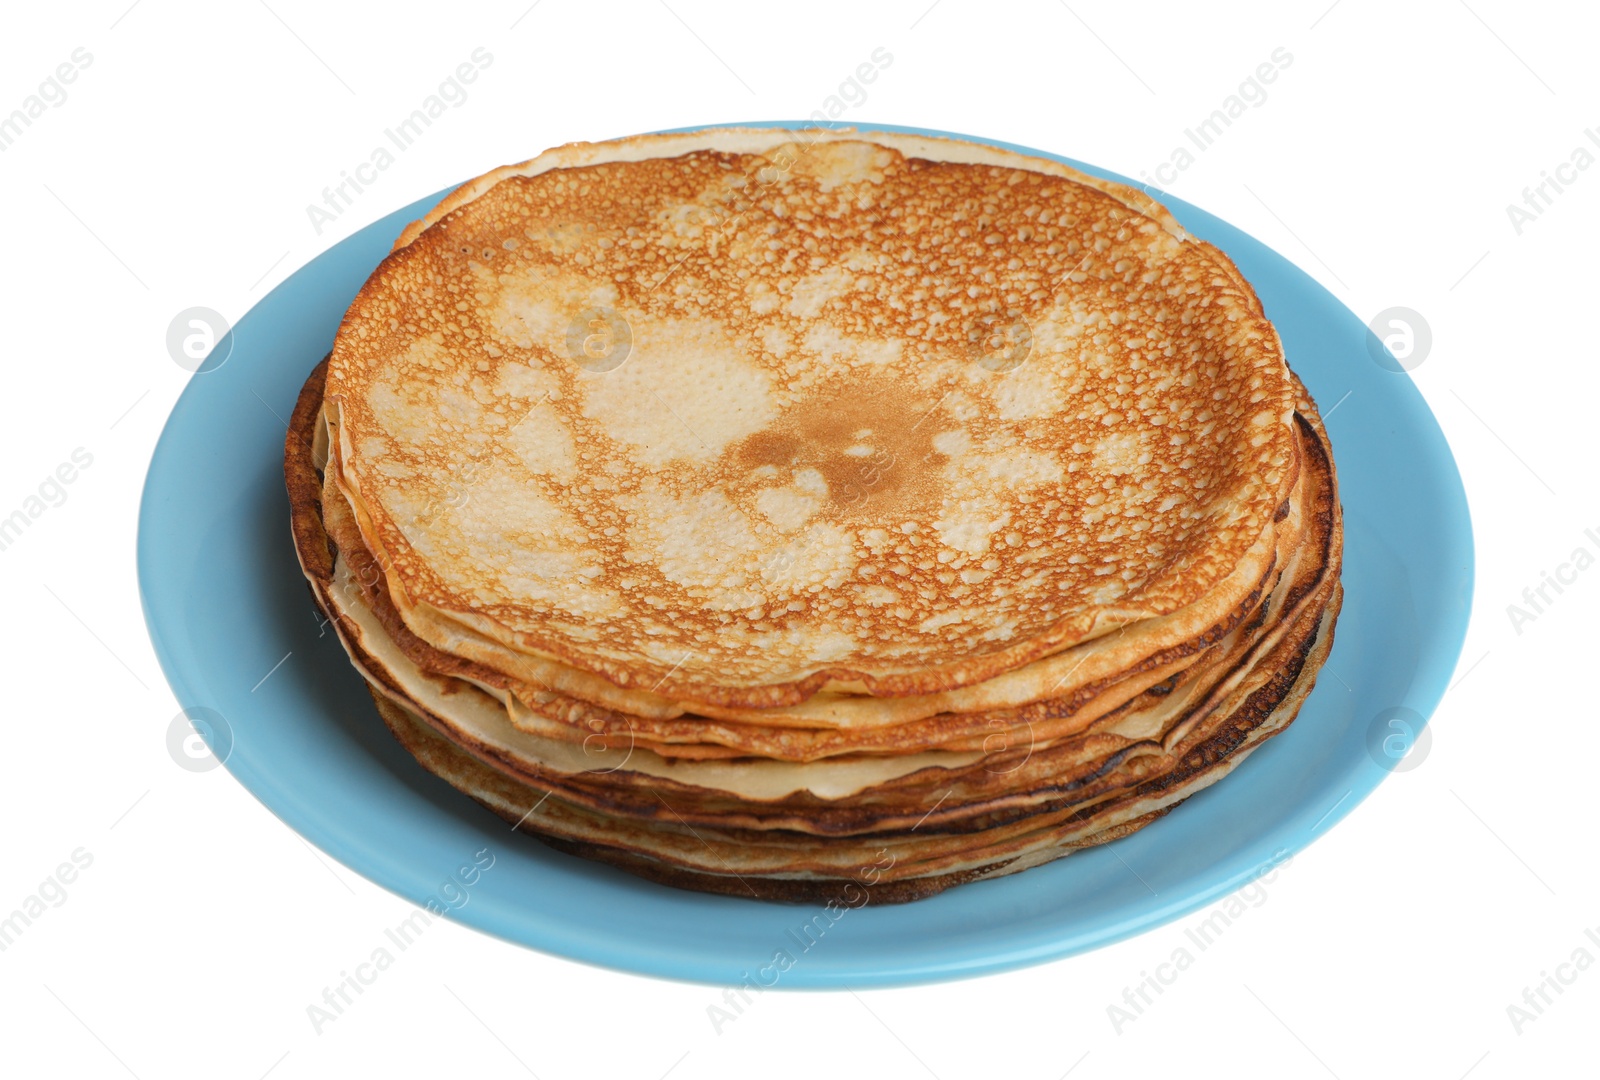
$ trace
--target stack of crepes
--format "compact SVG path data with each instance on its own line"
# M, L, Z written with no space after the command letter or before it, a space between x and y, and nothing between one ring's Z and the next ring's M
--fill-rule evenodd
M1254 292L1229 260L1142 193L1048 161L965 141L895 134L732 128L564 147L469 182L404 233L348 310L329 357L307 381L285 445L295 542L308 580L393 733L429 771L556 848L678 886L750 898L899 902L1031 867L1141 829L1223 775L1296 716L1329 649L1340 598L1341 516L1325 431Z

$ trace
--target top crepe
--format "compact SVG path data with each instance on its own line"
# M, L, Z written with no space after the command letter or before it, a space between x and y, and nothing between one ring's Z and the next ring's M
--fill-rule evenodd
M326 375L338 480L407 626L441 648L467 633L633 687L692 701L770 707L827 692L912 696L978 683L1141 619L1182 611L1237 574L1262 543L1295 478L1294 392L1275 332L1232 265L1136 192L1025 155L920 137L739 130L566 147L474 181L408 234L361 291L341 326Z

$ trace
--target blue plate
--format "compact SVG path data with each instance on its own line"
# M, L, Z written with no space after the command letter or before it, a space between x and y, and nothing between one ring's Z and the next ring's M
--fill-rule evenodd
M1256 288L1298 371L1328 417L1346 516L1345 600L1332 655L1300 718L1224 780L1130 838L1013 877L967 885L910 905L848 910L832 923L816 909L680 892L546 849L427 773L388 735L336 638L322 627L292 551L280 458L286 421L306 374L327 351L346 306L402 228L436 203L443 191L375 222L300 269L243 317L217 351L226 362L194 377L174 408L153 455L139 515L138 570L146 618L158 657L181 705L211 719L200 727L235 777L289 826L336 859L401 896L510 941L571 958L645 974L725 985L751 979L792 989L904 985L993 972L1079 953L1173 920L1237 889L1274 861L1303 848L1350 811L1383 780L1446 688L1465 634L1472 584L1472 539L1463 487L1445 438L1409 377L1374 362L1368 327L1305 273L1257 241L1181 199L1161 196L1185 227L1228 253ZM444 886L485 847L495 862L464 890ZM1060 158L1097 175L1126 179Z

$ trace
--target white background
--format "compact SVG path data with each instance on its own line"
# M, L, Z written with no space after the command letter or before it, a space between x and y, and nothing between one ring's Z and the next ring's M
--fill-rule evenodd
M564 0L346 7L303 0L13 5L0 38L0 115L15 107L79 46L94 57L68 93L0 154L5 423L0 517L18 507L79 446L94 462L0 559L8 707L3 749L0 915L22 902L77 848L94 862L0 958L0 1073L181 1077L412 1076L967 1076L1500 1077L1593 1075L1600 966L1587 970L1519 1034L1506 1009L1600 931L1591 787L1600 746L1593 695L1600 570L1587 571L1519 634L1506 609L1600 529L1593 426L1599 167L1584 173L1518 235L1505 210L1600 127L1592 7L1504 0L1177 5L949 0L778 6L649 0L612 6ZM1098 952L1016 973L908 991L768 995L718 1035L706 1015L715 990L604 972L513 947L450 923L436 927L320 1035L305 1012L410 906L309 848L222 771L185 772L169 757L164 736L176 710L144 632L134 575L134 522L142 477L163 421L189 376L168 357L163 336L178 310L204 304L236 319L279 281L345 235L426 193L556 144L693 124L808 116L880 45L894 60L846 117L976 133L1066 154L1135 176L1152 168L1278 46L1294 57L1263 103L1243 116L1169 188L1254 234L1302 266L1363 317L1404 304L1432 324L1434 348L1414 374L1456 451L1474 513L1479 557L1477 606L1456 679L1435 716L1431 751L1280 872L1265 896L1134 1022L1115 1030L1106 1008L1179 946L1201 914ZM305 211L479 45L495 60L453 109L318 236Z

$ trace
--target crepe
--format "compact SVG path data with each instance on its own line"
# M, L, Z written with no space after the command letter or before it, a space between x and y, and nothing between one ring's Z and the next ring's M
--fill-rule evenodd
M390 729L429 771L556 848L676 886L770 899L813 900L852 887L877 903L912 900L964 882L1016 872L1137 831L1221 776L1294 718L1327 654L1341 600L1342 524L1326 432L1253 291L1231 263L1141 194L1046 161L953 140L726 129L563 148L471 181L403 235L347 313L329 357L306 381L284 447L295 544L304 574Z
M1274 331L1213 250L1164 220L1132 212L1129 192L1031 168L1032 159L995 151L1003 164L976 166L906 156L889 136L773 146L775 135L732 130L689 153L629 160L626 142L603 161L557 168L539 158L441 216L383 262L350 307L335 342L326 392L337 425L336 474L410 630L439 647L511 673L518 654L555 659L618 684L708 704L763 706L798 701L831 687L888 698L974 684L1137 620L1181 611L1227 579L1262 537L1293 480L1292 389ZM620 366L591 371L569 338L617 344L626 334L629 351ZM742 202L734 225L716 218L731 190Z

